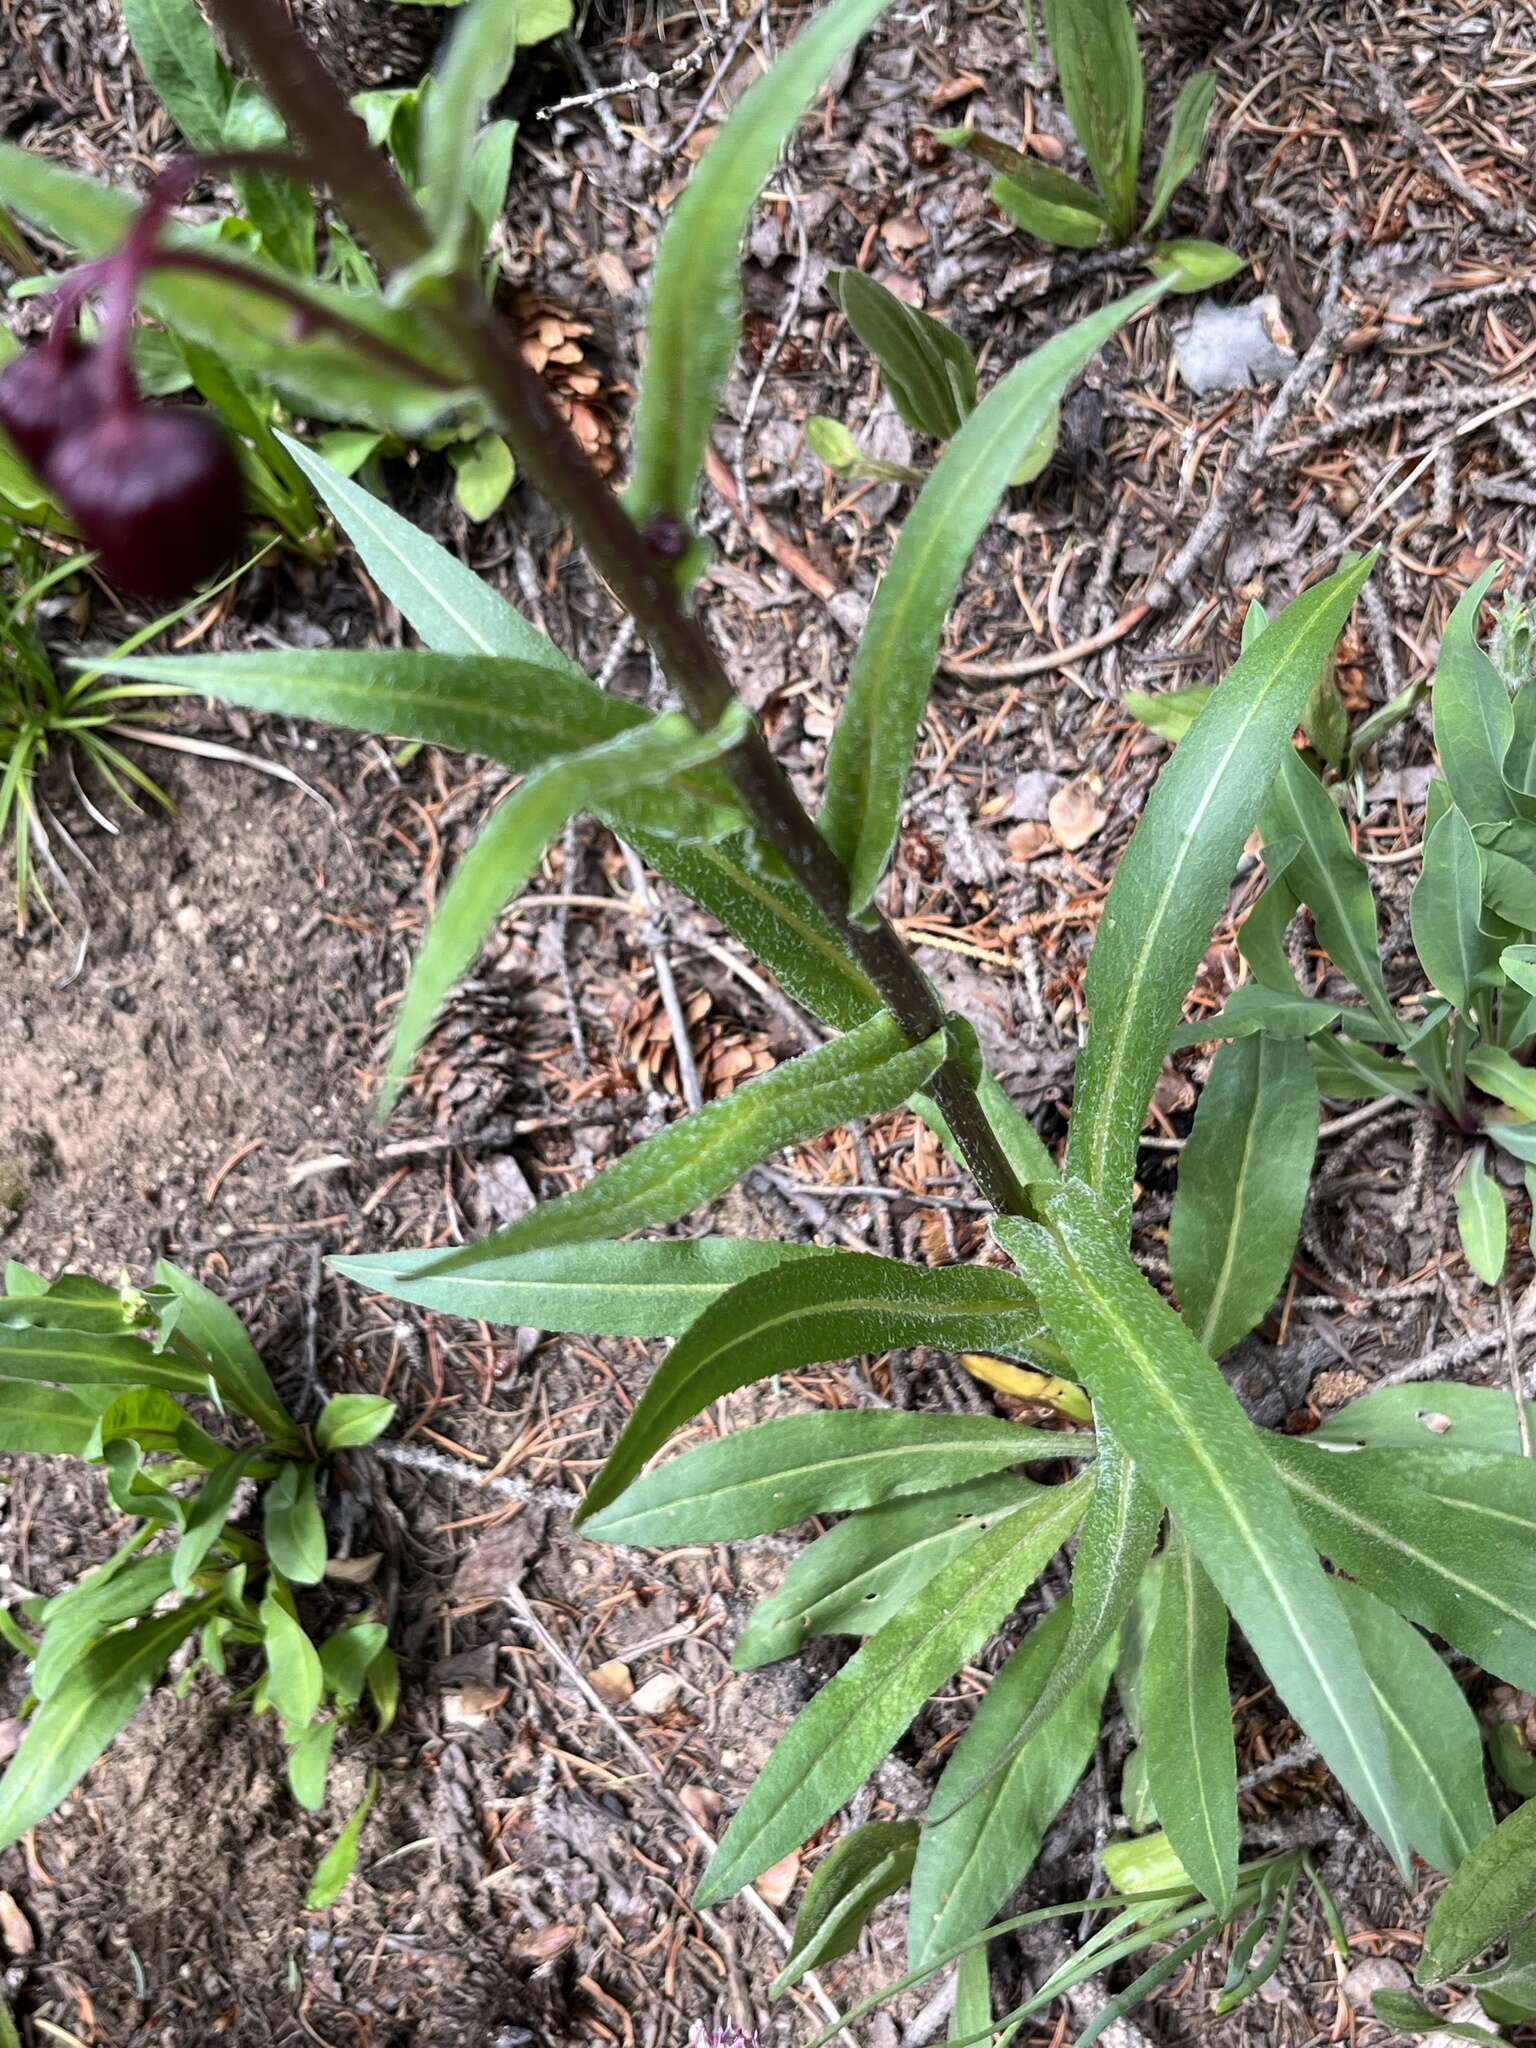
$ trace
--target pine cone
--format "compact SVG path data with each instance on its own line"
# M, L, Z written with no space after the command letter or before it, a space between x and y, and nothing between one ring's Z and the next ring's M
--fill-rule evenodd
M593 326L547 293L519 293L512 309L525 359L543 376L558 408L569 424L580 446L606 476L615 467L613 413L602 396L604 379L581 346L593 333Z
M726 1095L742 1082L771 1069L776 1064L766 1036L746 1031L736 1020L713 1015L713 997L701 988L681 998L689 1039L705 1100ZM672 1029L658 989L653 987L631 1000L617 1026L621 1051L632 1063L642 1086L680 1097L683 1093Z

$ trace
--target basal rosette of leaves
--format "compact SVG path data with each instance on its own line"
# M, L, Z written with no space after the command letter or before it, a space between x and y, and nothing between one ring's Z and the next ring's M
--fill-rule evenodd
M737 1662L751 1669L824 1634L861 1643L783 1736L721 1838L696 1897L719 1902L833 1823L928 1703L1007 1626L1015 1644L943 1768L926 1815L850 1829L816 1862L781 1985L848 1950L877 1904L907 1889L909 1983L958 1962L959 2040L1012 2025L1087 1975L1156 1950L1090 2036L1239 1920L1223 2010L1262 1985L1312 1870L1302 1853L1242 1861L1227 1650L1235 1630L1405 1875L1412 1857L1475 1875L1497 1851L1477 1722L1432 1637L1515 1686L1536 1688L1536 1474L1502 1395L1473 1390L1449 1433L1430 1439L1377 1397L1344 1412L1322 1444L1265 1434L1240 1407L1217 1361L1268 1312L1295 1245L1322 1095L1351 1099L1361 1079L1491 1107L1482 1126L1507 1147L1523 1112L1487 1084L1516 1066L1515 1003L1490 1007L1491 973L1520 988L1527 947L1502 864L1531 820L1521 704L1462 681L1442 694L1481 712L1441 727L1449 797L1434 817L1415 922L1439 999L1412 1021L1384 982L1339 809L1293 746L1372 561L1350 559L1253 632L1164 767L1108 891L1085 987L1089 1018L1062 1167L983 1065L973 1026L944 1008L878 908L948 610L979 538L1085 362L1173 286L1161 277L1046 341L959 418L900 530L853 661L814 823L738 701L694 605L698 481L740 324L739 250L756 195L818 92L881 12L881 0L833 0L736 104L672 209L657 254L630 482L621 500L592 471L485 300L465 232L485 93L468 61L497 7L466 9L446 65L466 96L433 123L428 209L392 174L319 66L296 51L275 0L212 0L303 155L323 171L387 280L383 304L429 331L446 374L479 396L640 628L679 707L655 716L605 693L489 586L307 447L280 443L423 644L403 650L124 657L112 671L262 709L490 756L521 778L456 869L411 971L387 1087L403 1086L438 1005L569 817L588 809L737 936L826 1029L825 1042L650 1137L588 1182L474 1246L339 1260L351 1279L424 1306L515 1325L671 1340L578 1516L589 1536L633 1545L731 1541L835 1515L743 1631ZM929 1123L993 1206L993 1245L977 1263L927 1267L842 1250L653 1235L697 1212L773 1151L906 1103ZM1082 1903L996 1921L1088 1762L1111 1685L1136 1733L1137 1809L1162 1831L1122 1860L1102 1925L1023 2007L993 2015L985 1945ZM863 1410L788 1415L656 1461L676 1432L733 1389L819 1364L912 1346L989 1356L1065 1383L1093 1427L1026 1430L1000 1418ZM1177 1310L1129 1252L1138 1138L1245 845L1261 829L1274 868L1264 917L1244 927L1255 980L1218 1023L1234 1042L1218 1056L1180 1179L1170 1244ZM1347 1008L1274 983L1285 926L1302 900L1363 1003ZM1532 1866L1517 1828L1514 1881L1478 1888L1479 1912L1431 1949L1444 1974L1499 1940ZM1012 1617L1068 1545L1072 1593L1022 1634ZM1448 636L1441 686L1470 641L1470 613Z
M239 1318L192 1276L162 1261L145 1289L116 1288L69 1271L52 1280L10 1261L0 1296L0 1452L76 1458L101 1470L112 1506L135 1525L115 1554L53 1597L25 1597L0 1609L0 1633L29 1669L22 1740L0 1778L0 1848L11 1845L58 1807L175 1663L182 1694L205 1673L238 1685L252 1712L276 1719L293 1799L310 1813L324 1808L329 1764L337 1738L366 1718L382 1732L395 1718L400 1676L384 1622L367 1606L312 1636L303 1609L330 1562L321 1498L329 1458L378 1438L395 1413L391 1401L359 1393L330 1398L307 1430L286 1411ZM352 1875L372 1784L317 1867L306 1901L312 1911L331 1906Z

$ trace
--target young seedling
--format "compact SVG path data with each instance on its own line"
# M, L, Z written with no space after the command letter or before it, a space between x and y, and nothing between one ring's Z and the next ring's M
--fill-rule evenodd
M11 1845L59 1805L178 1659L180 1695L205 1671L237 1683L253 1713L274 1715L286 1750L289 1788L306 1811L321 1810L332 1746L368 1705L375 1726L386 1729L396 1710L399 1675L383 1622L362 1614L314 1641L300 1616L301 1590L320 1584L329 1559L319 1491L331 1456L374 1440L393 1418L393 1403L367 1395L335 1396L307 1431L288 1414L238 1318L191 1276L162 1261L148 1289L116 1289L74 1272L48 1282L21 1264L7 1266L0 1300L0 1445L7 1454L70 1456L102 1469L112 1505L137 1526L109 1560L52 1598L25 1597L0 1612L0 1630L31 1667L22 1741L0 1779L0 1847ZM354 1814L317 1872L308 1903L329 1905L355 1864L361 1814Z
M1449 1872L1492 1835L1477 1721L1423 1629L1513 1685L1536 1688L1536 1462L1522 1457L1507 1399L1476 1389L1448 1443L1370 1395L1334 1419L1352 1455L1255 1427L1213 1355L1260 1319L1284 1276L1318 1110L1311 1037L1249 1033L1216 1101L1278 1166L1252 1171L1253 1143L1211 1147L1179 1220L1181 1319L1129 1253L1138 1145L1149 1103L1247 842L1262 822L1282 883L1336 871L1309 790L1342 834L1338 811L1291 744L1372 563L1349 560L1255 633L1161 773L1107 893L1085 985L1088 1025L1062 1166L985 1067L974 1025L947 1010L879 908L947 613L973 548L1075 372L1170 286L1160 279L1072 327L1000 379L954 433L902 526L852 665L814 822L742 706L693 606L698 480L740 322L739 250L755 195L814 96L881 11L880 0L833 0L738 102L673 207L657 254L630 483L621 500L604 488L486 300L465 246L462 178L479 120L429 113L454 207L423 214L271 0L210 0L271 94L287 130L367 237L393 300L426 324L448 377L481 395L657 656L681 710L654 715L605 693L465 566L305 450L298 460L423 648L127 658L114 669L255 707L488 754L523 778L454 875L413 970L390 1079L402 1084L439 1001L566 820L585 806L745 942L830 1035L814 1049L652 1135L599 1174L478 1245L338 1260L340 1271L402 1299L508 1324L672 1340L577 1517L593 1538L638 1545L736 1541L815 1516L840 1517L751 1621L737 1656L755 1665L823 1631L863 1640L783 1736L723 1835L696 1896L717 1903L821 1831L958 1671L1010 1620L1072 1537L1071 1596L1022 1633L948 1760L923 1820L859 1836L806 1897L805 1949L831 1954L866 1901L909 1886L908 1962L921 1975L1026 1923L993 1924L1089 1758L1111 1681L1138 1728L1142 1813L1155 1813L1181 1871L1163 1912L1134 1895L1039 1996L1155 1943L1173 1943L1113 2004L1121 2012L1239 1912L1284 1924L1305 1864L1241 1862L1227 1649L1231 1626L1405 1874L1414 1851ZM969 1170L992 1211L993 1248L977 1263L934 1266L796 1244L658 1236L779 1148L906 1103ZM1025 1429L995 1416L865 1409L783 1416L653 1463L675 1432L732 1389L825 1362L914 1346L985 1356L1074 1385L1093 1427ZM1374 968L1359 1036L1328 1038L1328 1069L1421 1076ZM503 35L506 9L478 0L455 30L466 49ZM1269 992L1308 1025L1343 1014L1294 988ZM1236 1997L1268 1968L1245 1933ZM1283 862L1272 819L1305 804ZM1270 958L1290 913L1283 893L1269 911ZM987 2004L976 1964L963 1982L969 2012Z

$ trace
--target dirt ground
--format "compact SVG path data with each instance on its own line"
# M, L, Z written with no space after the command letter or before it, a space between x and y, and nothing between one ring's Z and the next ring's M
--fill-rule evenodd
M740 971L741 953L662 890L645 910L614 844L590 825L566 837L455 1001L394 1121L376 1129L368 1105L407 957L450 863L497 787L494 770L188 704L172 725L293 768L308 794L239 766L143 750L180 805L105 835L54 792L95 867L63 926L0 940L0 1160L17 1200L0 1225L5 1255L112 1275L175 1257L247 1316L285 1391L387 1390L415 1464L356 1459L331 1509L393 1624L407 1682L397 1729L350 1743L328 1811L311 1821L287 1797L275 1735L210 1685L156 1698L58 1816L0 1862L6 1986L43 2041L411 2048L681 2048L696 2019L803 2044L823 2015L808 1991L766 2007L799 1871L773 1872L761 1899L697 1916L687 1902L709 1837L838 1650L738 1677L727 1656L749 1602L783 1573L784 1543L639 1558L572 1541L567 1516L652 1362L639 1342L574 1342L401 1313L328 1275L326 1253L461 1241L569 1184L682 1106L657 969L676 973L706 1093L797 1049L795 1012ZM920 752L888 905L1049 1141L1064 1132L1085 962L1105 886L1165 750L1122 712L1120 693L1215 679L1251 597L1279 604L1349 539L1384 549L1339 674L1357 714L1427 677L1449 606L1490 558L1521 594L1531 558L1536 20L1530 6L1167 3L1142 8L1151 139L1191 70L1216 69L1215 152L1173 205L1173 231L1221 238L1249 261L1218 302L1258 299L1290 352L1256 387L1192 393L1176 359L1194 303L1171 302L1101 354L1072 404L1058 460L994 522L964 587ZM708 618L787 764L813 781L857 626L903 506L894 486L840 487L804 449L805 418L831 412L891 459L914 449L821 287L828 268L854 262L948 317L982 354L984 381L1136 272L1113 257L1049 257L990 208L978 169L933 149L924 128L967 119L1058 160L1069 131L1013 7L942 0L884 21L798 140L749 237L745 350L719 429ZM512 87L524 130L505 233L510 312L580 345L594 430L621 452L656 227L711 125L795 24L795 11L626 13L609 4ZM1496 1333L1453 1244L1442 1155L1402 1109L1330 1138L1285 1308L1241 1356L1243 1394L1268 1423L1294 1425L1414 1360L1470 1378L1492 1371ZM921 1128L904 1115L800 1149L721 1203L715 1225L953 1257L980 1241L980 1216ZM112 0L0 0L3 133L69 161L135 179L172 140L130 58ZM616 689L646 695L650 669L544 507L522 490L482 529L446 510L446 469L432 457L392 468L392 491ZM1140 2015L1142 2035L1305 2047L1379 2032L1308 1914L1264 1999L1213 2022L1208 1957ZM1427 1896L1410 1899L1305 1765L1248 1793L1248 1841L1318 1840L1362 1961L1411 1966ZM202 647L389 640L400 624L357 574L277 558L197 626ZM21 1460L0 1505L0 1567L12 1587L53 1591L105 1554L112 1515L90 1480ZM298 10L354 86L406 82L430 59L442 17L388 0L305 0ZM1430 751L1421 710L1378 748L1363 829L1399 946ZM1115 1728L1031 1882L1031 1898L1081 1896L1118 1804ZM914 1813L984 1668L926 1711L865 1799L877 1816ZM1202 1068L1183 1054L1162 1083L1144 1156L1141 1253L1157 1271L1171 1162ZM382 1773L357 1880L331 1914L304 1914L307 1877L371 1765ZM948 1361L919 1354L868 1368L882 1398L934 1407L988 1399ZM861 1397L847 1371L826 1369L729 1402L730 1418ZM1243 1769L1260 1772L1294 1737L1256 1681L1238 1719ZM896 1917L823 1980L841 2010L890 1972ZM912 1997L861 2030L879 2048L942 2034L943 2004ZM1200 1001L1214 1008L1237 968L1230 924L1211 947ZM675 76L543 119L542 106L676 66ZM998 1958L1005 1986L1052 1961L1038 1948ZM96 591L88 644L115 630L111 599ZM1517 1302L1532 1273L1522 1233L1511 1272Z

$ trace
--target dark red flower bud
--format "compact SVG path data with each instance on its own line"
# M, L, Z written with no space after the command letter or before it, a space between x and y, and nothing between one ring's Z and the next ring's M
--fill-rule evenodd
M668 513L658 512L649 519L643 530L644 539L652 552L662 560L669 563L681 561L688 550L690 537L687 529L679 519Z
M187 594L222 566L240 543L244 516L244 489L237 457L226 435L209 415L189 409L114 408L79 432L66 435L56 445L44 477L75 522L87 544L98 552L107 579L152 601L171 601Z
M0 424L34 472L41 474L59 440L99 417L102 407L96 352L70 338L58 348L49 343L33 346L12 360L0 374Z

